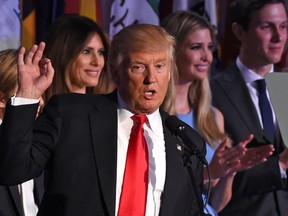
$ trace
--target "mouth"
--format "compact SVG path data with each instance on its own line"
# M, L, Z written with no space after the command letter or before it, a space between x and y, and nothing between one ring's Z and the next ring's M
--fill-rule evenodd
M149 100L153 98L152 97L156 94L156 91L154 90L148 90L144 92L144 98Z
M209 66L210 65L195 65L195 68L199 71L204 72L208 70Z
M97 76L101 73L98 71L94 71L96 70L92 71L94 70L85 70L85 74L86 73L91 76Z

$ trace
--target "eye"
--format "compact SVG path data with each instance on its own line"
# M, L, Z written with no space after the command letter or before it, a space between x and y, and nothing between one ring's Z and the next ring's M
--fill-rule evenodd
M271 28L272 27L268 24L263 24L259 27L263 30L267 30Z
M208 47L208 49L212 51L214 49L214 45L213 44L209 44Z
M100 49L99 51L98 49L98 55L100 55L104 56L105 52L105 50L104 49Z
M90 52L91 52L89 48L85 48L82 50L82 54L90 54Z
M280 29L284 30L288 29L287 28L288 23L283 23L285 24L280 25Z
M162 72L164 70L165 66L165 64L163 63L159 63L155 65L155 69L159 72Z
M189 47L191 48L189 49L194 50L199 50L200 49L200 45L194 45Z
M143 73L145 70L145 65L141 64L133 64L131 67L132 72L135 73Z

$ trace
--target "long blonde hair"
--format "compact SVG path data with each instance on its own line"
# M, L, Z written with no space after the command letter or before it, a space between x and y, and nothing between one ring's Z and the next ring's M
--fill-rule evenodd
M212 105L211 92L209 81L209 77L204 78L206 79L200 80L194 80L192 84L190 85L188 95L188 99L190 107L192 107L194 111L194 115L196 119L197 127L198 132L202 135L211 146L215 147L219 142L219 140L222 140L228 136L225 133L221 132L217 124L214 113ZM212 38L214 41L214 30L210 23L200 16L192 12L182 11L172 13L172 14L165 19L163 21L161 25L176 39L176 59L177 57L177 52L179 45L185 38L188 34L196 30L201 29L209 29ZM162 107L170 114L175 114L175 104L173 99L166 97ZM179 77L177 68L173 74L177 83L171 85L177 85L178 75Z

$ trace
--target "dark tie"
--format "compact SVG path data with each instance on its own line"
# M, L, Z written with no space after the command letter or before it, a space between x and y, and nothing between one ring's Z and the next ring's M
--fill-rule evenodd
M143 124L148 121L146 115L135 115L131 117L133 118L134 124L131 131L127 154L126 163L123 180L122 190L120 198L119 208L118 212L118 216L144 216L146 209L147 192L148 182L148 153L147 144L144 135Z
M263 128L264 132L269 140L269 141L274 143L275 139L275 127L274 127L272 111L269 100L268 100L266 92L266 84L264 79L254 81L257 83L259 95L259 105L261 113L263 125Z

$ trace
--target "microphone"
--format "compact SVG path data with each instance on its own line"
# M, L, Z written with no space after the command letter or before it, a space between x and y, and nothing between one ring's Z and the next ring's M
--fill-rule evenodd
M186 128L182 121L180 121L175 115L171 115L173 116L170 116L166 119L165 124L170 131L173 135L178 137L183 143L184 144L184 148L188 149L189 153L195 154L204 165L208 166L208 163L205 157L198 148L196 144L191 140L187 133Z

